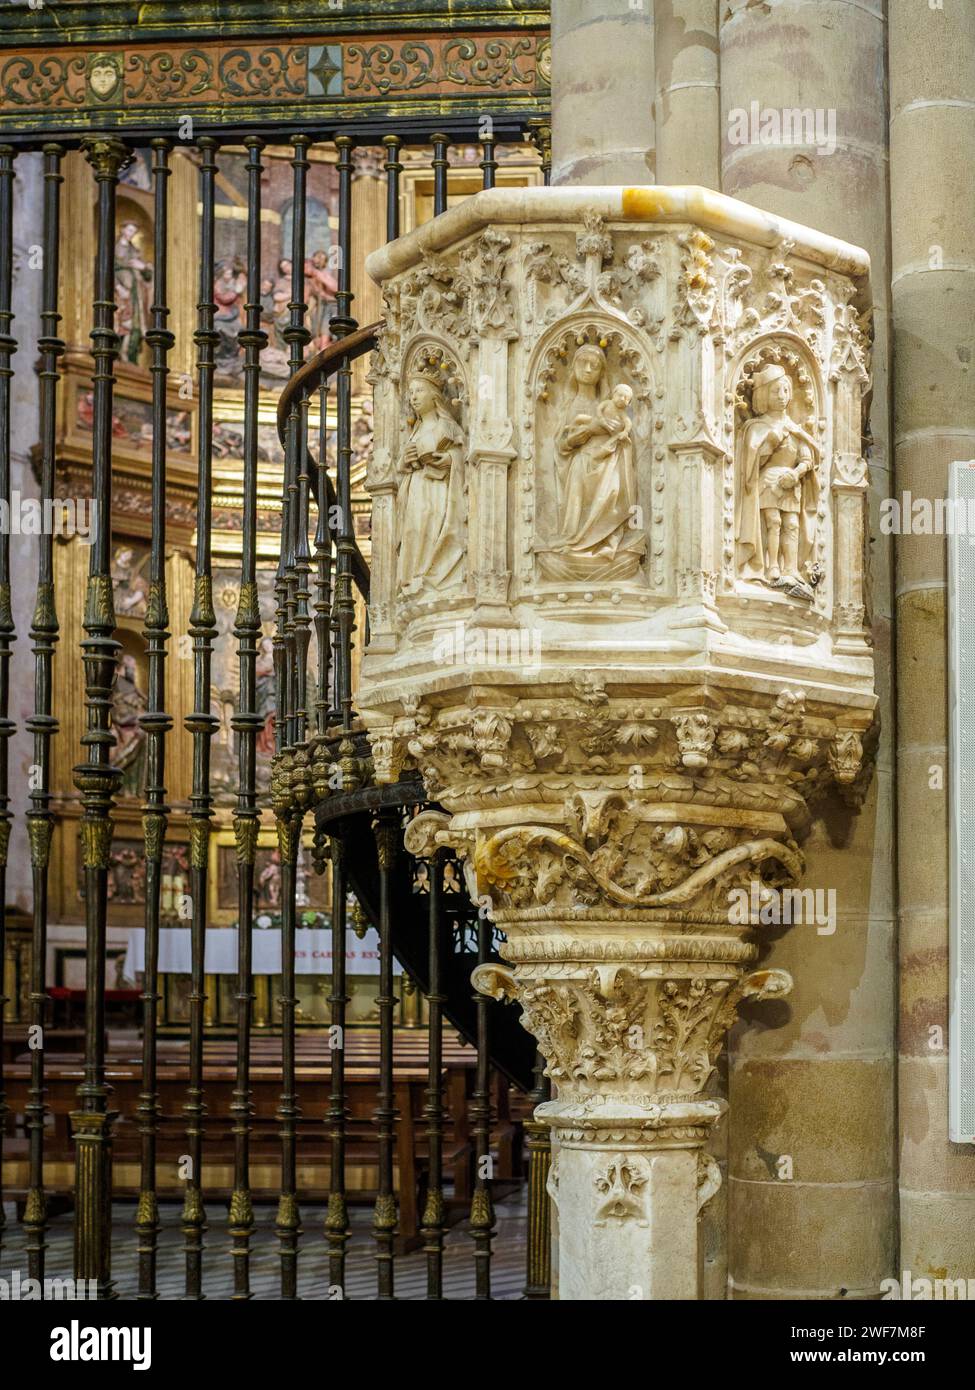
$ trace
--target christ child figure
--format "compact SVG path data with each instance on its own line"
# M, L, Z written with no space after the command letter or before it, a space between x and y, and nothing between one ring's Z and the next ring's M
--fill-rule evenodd
M598 451L597 456L603 458L611 457L620 445L631 441L632 423L626 412L633 399L633 390L628 384L620 383L614 387L610 396L597 406L597 414L608 435L607 441Z

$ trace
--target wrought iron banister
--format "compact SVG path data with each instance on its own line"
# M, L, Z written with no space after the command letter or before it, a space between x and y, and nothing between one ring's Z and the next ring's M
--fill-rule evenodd
M277 407L277 428L282 445L286 443L287 421L292 406L310 399L315 391L328 383L338 370L343 358L353 360L375 350L378 333L384 324L381 320L361 328L330 344L308 359L283 388Z
M509 1080L525 1090L533 1044L511 1009L496 1019L470 997L470 967L495 948L452 856L421 863L403 848L402 825L424 802L420 776L408 770L393 788L375 784L370 746L355 710L355 663L368 638L370 571L359 508L361 360L376 348L381 320L359 328L351 314L360 260L386 205L386 235L445 207L462 141L462 188L492 185L501 165L526 162L489 135L475 152L471 120L444 124L425 150L400 133L364 149L351 135L260 133L239 127L195 135L191 150L164 133L133 136L92 135L81 160L70 131L41 146L43 285L20 348L36 346L40 363L38 472L42 499L54 504L93 461L95 534L85 604L61 578L75 563L45 530L37 549L37 601L29 637L36 678L30 721L37 775L29 797L34 957L23 1019L51 1026L45 974L48 917L61 926L65 852L76 853L87 918L84 1065L65 1162L51 1127L76 1079L47 1046L13 1062L14 1096L0 1125L10 1192L28 1197L14 1243L36 1276L59 1264L56 1218L65 1170L78 1172L75 1270L105 1296L166 1297L178 1258L187 1299L208 1295L219 1266L232 1267L234 1296L248 1299L266 1287L261 1213L274 1163L280 1296L291 1300L319 1288L311 1251L302 1255L302 1210L329 1201L316 1221L328 1244L330 1288L346 1288L346 1252L360 1241L352 1204L374 1185L361 1177L360 1149L376 1164L373 1231L379 1296L402 1295L398 1256L423 1239L430 1297L454 1296L443 1245L464 1204L483 1297L490 1293L492 1148ZM296 975L310 818L315 815L315 867L332 875L327 1111L314 1107L302 1051L311 1023ZM141 934L137 1084L130 1095L118 1073L105 975L116 920ZM382 956L375 1052L361 1062L361 1033L335 1045L356 1024L343 952L347 922L375 924ZM281 946L277 1024L268 1025L271 972L258 965L261 885L272 851L269 810L276 821ZM115 549L129 536L129 476L145 477L146 508L133 533L147 541L145 613L137 612L115 565ZM338 286L311 288L318 246L304 241L326 177L338 195ZM0 326L16 271L11 221L14 146L0 149ZM269 213L284 203L286 158L291 198L272 295L261 276ZM222 993L208 961L215 927L229 926L236 912L235 986ZM280 1036L278 1107L270 1126L259 1064L272 1027ZM112 1234L111 1177L135 1171L135 1218ZM97 190L88 230L95 278L61 237ZM280 518L269 490L267 411L284 450ZM116 898L117 866L136 843L143 900ZM235 1027L234 1054L215 1088L212 1043L224 1026ZM161 958L174 922L185 929L186 964L177 971ZM84 674L84 721L65 694L69 663ZM234 218L222 216L227 169L243 176ZM376 1086L368 1140L360 1107L365 1065ZM114 1279L110 1256L129 1242L137 1261ZM167 1013L175 974L187 977L176 1025ZM232 221L247 241L235 268L226 249ZM145 216L136 253L124 228L131 208ZM92 326L92 399L79 343ZM186 1057L176 1078L169 1034L178 1026ZM6 845L2 747L0 751L0 870ZM399 968L412 998L427 1000L399 1013ZM12 413L0 388L0 455ZM426 1027L421 1054L400 1025ZM130 423L135 397L146 422L137 441ZM61 761L75 767L78 798L58 771ZM360 158L374 183L352 193ZM519 1171L508 1140L500 1177ZM138 737L144 764L121 761ZM240 304L226 310L226 267ZM371 219L351 224L365 197ZM179 1184L168 1168L178 1142ZM267 647L275 607L272 676ZM0 498L10 498L1 456ZM16 345L1 332L0 357Z

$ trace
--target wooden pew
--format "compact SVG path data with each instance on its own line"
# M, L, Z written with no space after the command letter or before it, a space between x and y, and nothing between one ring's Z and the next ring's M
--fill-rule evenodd
M428 1082L426 1033L419 1030L397 1030L394 1041L394 1103L398 1111L394 1171L399 1203L399 1240L405 1249L417 1242L429 1167L423 1110ZM377 1134L374 1122L379 1076L379 1037L373 1030L348 1029L346 1033L347 1183L350 1200L369 1200L375 1191L378 1159ZM325 1118L329 1102L330 1058L326 1034L301 1034L296 1046L299 1193L303 1201L327 1200L329 1172L328 1129ZM204 1049L204 1103L206 1108L203 1185L206 1201L228 1201L232 1187L233 1148L230 1107L236 1076L236 1048L233 1040L207 1040ZM280 1132L277 1114L281 1084L279 1037L253 1039L250 1073L252 1096L251 1186L255 1200L272 1200L279 1190ZM142 1083L140 1041L134 1037L125 1041L114 1038L105 1063L111 1108L119 1113L113 1131L114 1196L135 1197L139 1186L139 1133L136 1114ZM452 1035L444 1037L445 1175L452 1182L457 1215L467 1214L475 1155L467 1114L476 1058L474 1050ZM158 1081L160 1104L157 1175L160 1199L180 1200L184 1189L177 1166L186 1149L182 1108L189 1079L186 1041L164 1039L159 1042ZM55 1123L45 1140L45 1182L52 1196L71 1194L75 1179L70 1113L77 1109L77 1088L83 1074L81 1057L48 1051L45 1056L46 1103ZM6 1193L22 1200L27 1186L26 1140L16 1137L31 1083L29 1055L22 1054L6 1070L10 1138L5 1147ZM506 1086L499 1077L494 1096L499 1178L513 1177L518 1159L517 1133L509 1118Z

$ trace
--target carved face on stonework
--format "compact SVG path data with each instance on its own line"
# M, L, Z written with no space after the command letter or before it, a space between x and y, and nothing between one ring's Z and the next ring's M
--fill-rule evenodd
M439 394L436 386L426 378L421 376L413 376L410 381L408 389L408 396L411 407L417 416L422 416L435 407Z
M90 87L95 96L101 100L107 99L114 91L120 79L120 72L118 67L111 57L107 55L99 55L93 60L89 73L89 81Z
M755 415L763 415L771 411L780 411L787 408L792 398L792 382L782 367L769 367L756 375L753 383L752 406Z
M598 346L591 344L584 344L577 351L573 360L573 374L577 382L581 385L595 385L601 378L605 365L605 357L602 351Z

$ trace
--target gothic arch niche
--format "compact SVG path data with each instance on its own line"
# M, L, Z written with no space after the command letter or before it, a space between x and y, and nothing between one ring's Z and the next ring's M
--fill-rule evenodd
M469 572L467 549L468 496L467 465L468 458L467 379L455 353L434 337L417 338L405 351L403 374L405 408L400 426L395 462L398 547L393 558L393 588L400 616L408 620L426 610L467 600Z
M724 593L786 604L796 614L825 616L829 609L831 586L828 558L831 544L830 491L825 404L820 368L804 342L790 335L777 335L750 344L740 355L732 374L733 443L724 517Z
M644 518L650 515L648 458L653 424L651 401L653 385L649 360L636 337L618 324L586 313L548 333L537 345L529 371L530 393L527 402L525 491L533 494L533 537L522 582L566 604L581 598L585 605L608 600L618 606L626 595L637 595L643 612L647 594L646 565L649 542Z

